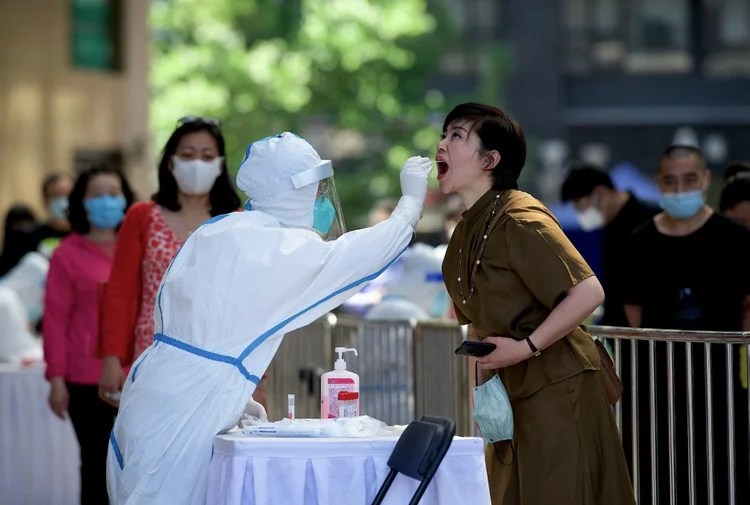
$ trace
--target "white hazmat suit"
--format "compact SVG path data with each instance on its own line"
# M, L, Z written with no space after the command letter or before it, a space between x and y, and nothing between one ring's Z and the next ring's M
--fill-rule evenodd
M164 275L155 306L155 341L134 364L123 389L118 416L111 437L107 464L110 501L115 505L204 505L213 437L237 424L260 378L272 360L285 333L307 325L339 305L384 270L407 248L422 211L432 164L427 158L409 158L401 171L402 199L389 219L371 228L353 231L327 243L313 228L320 188L318 175L326 164L305 140L286 132L251 144L237 174L238 187L247 194L251 210L212 218L190 236Z

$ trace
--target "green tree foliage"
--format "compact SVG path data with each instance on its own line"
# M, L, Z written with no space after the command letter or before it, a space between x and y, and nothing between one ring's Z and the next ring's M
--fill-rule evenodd
M429 122L430 115L445 108L443 94L429 88L428 82L435 74L438 57L450 41L442 12L429 11L426 0L163 0L153 2L151 23L154 30L151 115L156 144L160 148L182 115L205 115L220 118L227 138L229 169L236 170L249 142L286 130L326 138L335 160L339 190L350 217L364 214L376 198L398 193L398 169L408 156L432 152L439 132Z

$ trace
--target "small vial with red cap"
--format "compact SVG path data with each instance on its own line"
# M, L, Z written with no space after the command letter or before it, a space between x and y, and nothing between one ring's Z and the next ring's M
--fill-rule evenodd
M348 418L357 417L359 409L359 393L354 391L340 391L338 394L339 414L339 418Z

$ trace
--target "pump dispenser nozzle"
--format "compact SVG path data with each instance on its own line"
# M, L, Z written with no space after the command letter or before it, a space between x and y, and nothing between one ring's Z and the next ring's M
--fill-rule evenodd
M338 358L335 362L334 366L334 370L346 370L346 363L343 358L343 354L347 352L353 352L358 357L358 351L354 348L336 347L334 351L338 354Z

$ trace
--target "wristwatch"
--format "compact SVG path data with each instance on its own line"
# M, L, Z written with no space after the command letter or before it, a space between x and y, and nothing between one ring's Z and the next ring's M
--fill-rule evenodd
M526 339L525 339L529 346L534 357L537 357L541 355L541 351L534 345L530 338L531 337L526 337Z

